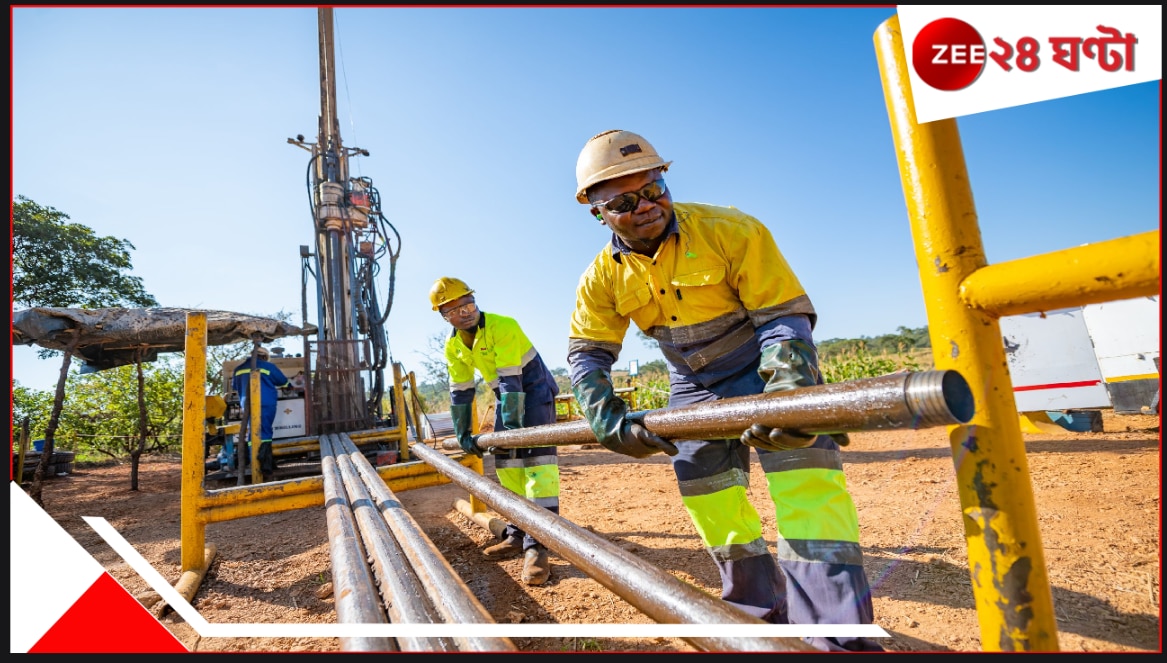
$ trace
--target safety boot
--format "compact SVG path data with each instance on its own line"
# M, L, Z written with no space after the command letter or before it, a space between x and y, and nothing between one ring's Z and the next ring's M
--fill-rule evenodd
M483 550L483 554L489 558L498 559L509 558L522 552L523 548L523 542L521 538L513 535L506 538L501 542L490 546Z
M522 572L522 580L529 585L542 585L549 579L550 571L550 565L546 548L542 544L526 550Z

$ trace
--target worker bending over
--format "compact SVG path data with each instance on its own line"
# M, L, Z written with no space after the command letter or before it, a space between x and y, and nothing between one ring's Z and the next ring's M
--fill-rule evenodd
M670 166L641 135L614 129L589 138L577 159L577 198L599 222L612 230L611 239L581 275L571 322L568 361L574 393L598 441L607 448L639 459L662 450L671 456L683 504L721 574L723 600L771 623L820 624L872 624L872 603L860 546L857 513L845 484L839 448L847 436L810 435L753 424L740 438L665 441L642 426L643 412L633 413L614 392L610 375L630 321L657 341L670 370L670 407L822 384L812 332L817 317L810 300L764 224L735 208L673 201L663 176ZM777 565L762 535L761 519L747 498L751 446L757 451L777 516ZM807 638L808 643L826 651L883 650L868 638Z

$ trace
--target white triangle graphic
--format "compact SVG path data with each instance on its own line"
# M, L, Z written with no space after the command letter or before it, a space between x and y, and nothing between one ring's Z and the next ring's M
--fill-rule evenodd
M102 566L15 482L10 483L10 653L27 653L57 621L97 580L104 571Z

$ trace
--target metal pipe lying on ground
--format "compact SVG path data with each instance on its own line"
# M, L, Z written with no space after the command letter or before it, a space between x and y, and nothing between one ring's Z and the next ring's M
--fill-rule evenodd
M459 464L441 452L415 443L410 450L419 458L487 504L493 509L604 586L659 623L694 624L762 624L766 623L684 582L616 545L525 499ZM702 651L818 651L798 638L686 637L686 641Z
M365 553L353 521L353 517L329 438L325 435L320 441L322 453L321 466L324 482L325 503L335 607L339 623L386 623L387 619L375 590L374 581L365 560ZM346 651L398 651L398 646L392 638L374 637L342 637L341 648Z
M966 423L973 417L975 406L971 390L962 376L952 369L894 374L800 388L788 391L745 396L649 411L642 420L645 427L659 436L668 439L719 439L737 437L754 423L813 434L826 434L907 428L916 429ZM483 450L583 444L595 444L596 438L585 419L528 428L484 433L476 439L478 447ZM443 441L443 449L459 450L456 438Z
M413 518L403 507L373 467L349 438L343 433L336 436L339 441L338 446L344 450L380 511L381 521L385 524L408 561L408 565L433 607L446 623L495 623L489 612L481 604ZM499 637L455 637L460 651L517 651L510 639Z
M353 445L351 454L342 435L328 435L327 437L352 508L353 514L370 560L374 576L379 581L381 600L392 623L437 623L441 621L416 574L412 571L402 547L390 531L354 465L362 461L367 464L367 460ZM457 644L450 638L434 638L397 636L396 641L401 651L457 651Z
M485 512L475 511L469 501L464 499L456 499L454 505L456 510L466 517L485 529L490 532L492 536L498 539L504 538L506 523L499 519L491 516Z

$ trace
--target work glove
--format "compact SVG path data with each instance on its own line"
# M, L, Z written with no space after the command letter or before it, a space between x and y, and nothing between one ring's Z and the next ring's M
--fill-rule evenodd
M627 403L615 393L609 376L604 370L595 370L585 375L581 381L573 387L574 394L598 442L607 449L636 458L644 458L661 451L671 456L679 452L672 443L654 434L642 425L646 411L629 413Z
M472 411L472 404L453 404L450 409L454 432L462 449L467 453L482 457L483 453L477 446L477 436L471 435Z
M758 374L766 382L763 393L787 391L801 387L817 385L822 380L817 364L817 356L812 346L802 340L794 339L767 346L762 351ZM810 447L817 437L797 430L780 429L753 423L741 436L740 441L746 445L773 451L782 451ZM850 442L844 433L833 437L843 447Z
M525 409L525 400L526 394L523 392L503 392L500 397L501 403L501 417L504 430L512 430L522 428Z

